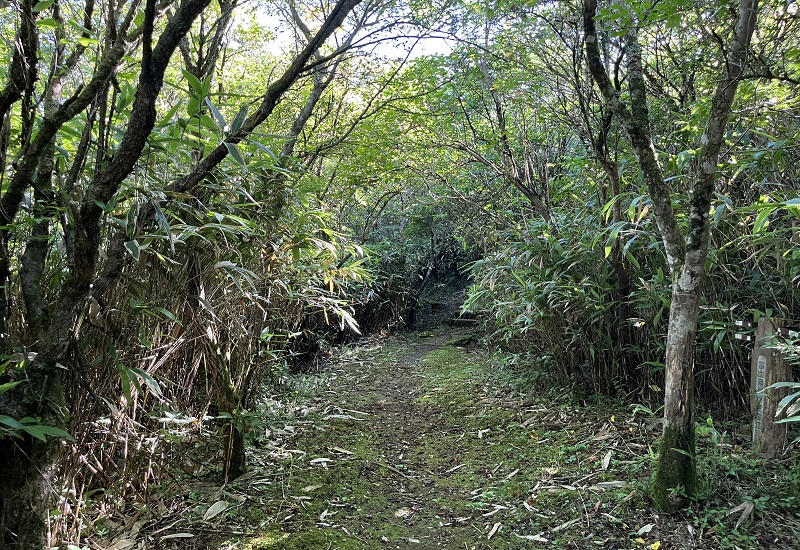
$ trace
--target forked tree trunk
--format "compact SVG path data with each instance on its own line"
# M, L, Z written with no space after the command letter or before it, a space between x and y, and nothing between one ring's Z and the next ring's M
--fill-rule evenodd
M744 75L749 46L757 22L758 0L740 0L738 17L728 47L727 54L700 142L701 148L697 164L697 171L690 197L689 226L685 242L685 254L679 270L673 268L673 288L667 344L664 421L664 430L651 488L651 497L658 508L667 512L676 510L684 503L684 496L694 496L697 488L695 453L693 398L694 394L694 353L699 311L699 305L710 238L710 209L716 178L720 152L738 86Z
M700 144L696 173L690 195L688 230L684 231L677 221L668 186L657 158L651 135L641 47L635 21L626 32L625 39L629 99L624 100L610 80L603 63L595 21L598 0L586 0L583 15L586 53L590 71L603 96L620 120L636 156L650 196L672 276L672 299L666 348L665 375L664 431L654 472L651 496L657 507L665 511L674 511L682 505L686 496L692 497L697 491L694 426L694 358L700 299L710 236L709 212L715 184L720 151L738 85L744 74L750 40L756 25L759 0L740 0L738 17L731 37Z

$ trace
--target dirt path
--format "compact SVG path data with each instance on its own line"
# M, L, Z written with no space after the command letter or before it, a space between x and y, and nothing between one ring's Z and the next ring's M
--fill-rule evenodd
M470 329L440 325L424 332L371 339L341 351L337 363L319 373L293 379L294 396L281 396L265 419L250 455L250 472L231 485L186 487L197 518L172 524L169 532L181 530L196 535L193 539L163 540L179 534L162 535L162 548L216 548L228 550L423 549L622 548L653 549L793 547L792 528L766 516L758 531L782 543L776 546L741 531L730 535L733 520L727 512L734 504L723 503L718 513L698 506L697 513L671 517L661 516L650 507L645 495L649 471L648 447L657 440L657 427L647 418L632 414L625 404L579 402L562 391L529 384L515 390L520 374L497 368L478 350L461 347Z
M273 469L279 481L263 478L265 508L241 507L248 524L258 521L269 531L248 541L246 548L503 548L502 524L492 533L496 517L506 506L488 504L478 476L488 482L514 473L513 462L497 458L491 431L501 436L499 424L513 419L519 400L488 414L489 387L481 387L476 374L481 362L475 354L456 345L470 336L467 328L443 327L409 337L396 336L359 347L314 382L316 388L304 390L313 398L300 414L305 419L272 431L292 436L285 442L268 446L255 459L263 464L250 478Z
M447 347L447 340L464 334L463 328L426 335L415 341L395 340L375 362L356 360L337 368L326 394L328 404L323 411L327 426L320 427L307 453L319 455L308 462L320 465L316 471L302 473L287 490L302 484L312 498L325 505L319 515L313 510L318 535L326 530L337 529L351 537L351 541L335 536L326 540L334 547L419 548L463 548L462 539L471 539L476 532L468 524L470 510L454 511L449 504L453 502L470 503L469 491L442 481L465 466L458 464L459 453L451 444L452 433L443 432L447 420L441 407L429 399L428 391L443 391L430 386L427 369L433 367L431 358L472 360L465 351ZM289 537L284 547L297 547L314 532ZM314 505L306 500L304 512L310 512Z
M222 547L254 549L447 548L522 548L546 544L575 533L591 545L605 545L611 540L604 517L589 524L587 505L578 488L568 485L576 479L560 466L565 463L586 464L575 457L588 448L581 440L585 435L564 429L576 417L562 407L543 408L512 390L487 369L487 358L458 345L469 337L469 329L443 326L426 332L374 340L350 351L324 375L305 379L306 407L292 424L271 430L270 436L286 434L286 441L269 444L255 458L262 466L239 484L258 487L260 506L252 506L253 492L238 512L243 531L256 529L259 535ZM608 480L595 491L636 502L628 482L610 478L614 475L600 467L602 457L592 452L589 475L580 467L583 487ZM617 429L604 422L605 440L613 440Z

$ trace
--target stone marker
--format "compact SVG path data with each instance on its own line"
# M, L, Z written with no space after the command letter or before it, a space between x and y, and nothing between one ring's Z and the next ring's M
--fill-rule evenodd
M782 451L786 443L787 424L775 424L775 415L778 403L786 394L786 388L765 390L763 389L776 382L790 381L792 374L791 366L784 358L780 351L773 348L781 331L782 320L760 317L755 335L751 369L751 411L753 415L753 425L752 438L754 451L765 455L772 456Z

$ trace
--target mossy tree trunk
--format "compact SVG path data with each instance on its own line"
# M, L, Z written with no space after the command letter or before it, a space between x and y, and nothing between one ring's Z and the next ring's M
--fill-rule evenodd
M21 0L14 5L18 20L9 67L0 73L0 149L6 177L0 197L0 328L0 351L10 353L19 342L36 355L25 368L10 368L0 375L0 383L19 381L23 383L0 396L0 414L13 418L38 417L45 426L66 427L65 396L62 383L64 355L75 337L75 323L90 296L101 302L120 277L131 256L125 246L131 238L123 228L109 236L104 205L108 206L136 165L156 122L156 105L170 59L210 0L175 1L168 11L157 0L123 3L106 13L105 21L95 30L94 0L84 0L84 39L102 35L103 48L89 48L80 41L48 39L57 49L38 48L38 18L50 17L66 28L59 1L37 9L35 0ZM51 479L60 444L52 441L45 443L20 430L20 439L0 441L0 547L5 548L43 548ZM106 131L96 130L97 170L81 183L81 193L72 193L91 144L93 114L89 115L67 184L52 179L53 141L66 123L79 120L88 111L106 113L104 92L137 46L142 49L135 97L121 140L108 158L101 143ZM167 192L192 193L228 155L228 146L242 141L268 119L289 88L321 63L313 56L362 0L338 0L330 5L324 21L305 47L296 54L280 77L268 84L255 111L230 135L187 173L167 184ZM62 78L73 79L72 68L95 67L69 97L52 102L52 112L41 113L34 91L46 81L54 93ZM60 216L59 230L65 244L66 266L58 283L42 278L49 233ZM29 215L21 209L28 195L36 198L35 210L43 219L37 220L18 272L9 269L17 252L9 247ZM18 315L26 322L14 342L9 341L5 324L12 315L11 287L20 284L26 310ZM16 129L19 155L8 155L9 117L18 102L21 121ZM136 226L143 227L156 216L155 201L148 201L140 208ZM46 80L38 74L47 56L54 60ZM242 433L234 431L233 452L243 449ZM343 45L322 59L325 63L347 51ZM365 16L351 31L355 32L372 20ZM235 2L223 1L220 9L232 9ZM54 180L59 182L58 192L51 189ZM107 123L101 114L99 124Z
M48 89L47 108L36 132L30 132L25 155L16 165L0 204L0 241L7 242L26 192L33 182L37 211L44 213L55 211L60 204L50 188L54 137L63 125L83 112L107 84L127 50L131 32L142 38L141 70L129 125L115 154L103 171L98 172L87 188L82 202L71 206L75 222L69 233L69 270L53 304L45 308L43 270L50 222L38 220L22 259L19 275L25 301L28 323L25 335L35 353L26 369L11 369L4 378L17 378L22 383L0 399L0 413L15 418L40 418L42 425L62 428L66 426L66 401L61 380L64 370L60 364L73 337L74 321L84 306L98 262L103 234L101 223L104 213L99 204L106 203L113 197L123 180L132 172L156 120L156 102L170 58L196 17L211 1L184 2L174 11L162 34L154 45L154 29L157 17L155 0L147 0L143 23L138 31L130 31L136 10L116 30L116 39L104 54L93 77L67 100L59 101L61 80L70 68L54 63ZM0 532L3 548L38 549L45 545L47 509L52 494L51 484L60 445L56 440L43 441L23 432L18 439L1 441L0 454L3 475L0 481ZM22 20L35 23L31 2L25 1ZM36 51L30 51L27 60L35 64ZM79 59L83 51L76 50L69 59ZM91 3L86 4L87 19L91 18ZM9 274L2 273L3 283L7 283ZM6 266L9 251L4 248Z
M650 131L647 91L636 21L631 22L624 39L629 98L625 100L609 78L602 56L595 20L598 0L585 0L583 17L585 48L590 71L604 98L619 119L635 154L650 196L672 276L672 299L666 347L664 431L655 468L651 495L656 505L664 511L674 511L683 504L683 496L693 496L697 488L693 408L694 392L694 352L701 293L710 235L709 213L717 172L720 151L738 85L745 73L749 45L757 20L758 0L740 0L738 16L721 65L720 74L704 131L699 140L700 151L690 195L687 230L679 225L670 195L671 191L658 160Z
M662 510L673 510L682 506L683 495L695 495L697 487L695 456L693 369L700 293L700 288L684 288L678 277L673 286L666 351L665 374L665 407L663 433L655 468L651 496L657 507ZM702 277L692 278L687 275L686 280L700 284Z

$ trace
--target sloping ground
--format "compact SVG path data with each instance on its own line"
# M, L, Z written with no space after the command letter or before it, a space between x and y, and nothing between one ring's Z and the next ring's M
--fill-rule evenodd
M798 472L791 459L765 466L725 440L725 436L709 426L700 436L706 453L705 478L708 497L684 516L664 517L651 510L644 495L649 471L649 446L655 443L659 428L650 415L632 414L630 407L605 403L577 403L566 395L516 392L506 371L492 367L484 355L457 345L469 339L468 328L444 327L416 335L376 338L344 352L339 362L324 373L295 379L294 407L260 426L259 447L251 455L252 471L229 486L186 486L191 512L150 533L150 539L161 547L255 549L542 548L798 548Z

